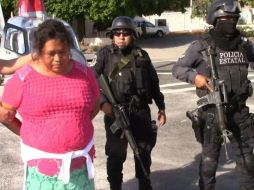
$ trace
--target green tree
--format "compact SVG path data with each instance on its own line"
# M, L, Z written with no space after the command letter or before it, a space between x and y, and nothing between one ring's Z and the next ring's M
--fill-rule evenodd
M109 26L114 17L121 15L125 15L128 16L133 17L137 15L145 15L158 14L160 15L163 11L167 10L182 11L183 13L185 7L189 6L189 0L90 0L91 7L90 8L89 14L89 18L94 21L100 26L108 25Z
M90 0L44 0L45 5L48 15L57 17L62 19L68 22L70 22L75 18L85 18L89 9L88 7L90 6L89 1Z
M81 40L83 37L85 33L85 18L88 13L86 13L90 10L88 8L90 5L88 0L44 0L45 5L47 12L48 16L60 18L72 24L72 20L76 19L78 24L77 33L79 39Z
M121 15L126 15L132 17L136 15L141 15L160 14L164 11L167 10L184 11L184 7L189 6L189 0L44 0L46 8L48 15L58 17L70 22L75 18L83 18L88 17L95 22L102 28L104 28L110 24L114 17ZM16 4L18 0L0 0L7 18L10 16L10 12L16 9Z
M254 1L252 0L240 0L240 2L241 2L245 5L249 5L253 7L254 7Z
M193 0L192 13L192 17L201 16L205 16L207 14L207 10L209 5L212 1L213 0L195 0L194 2Z
M214 1L212 0L193 0L192 15L193 17L198 16L205 16L207 11L207 9L210 3ZM242 6L246 5L250 5L250 6L254 7L254 1L252 0L239 0L239 1L241 5Z
M17 9L16 7L18 0L0 0L1 5L3 10L3 14L5 19L5 21L9 19L11 15L11 12L15 13L13 14L17 13Z

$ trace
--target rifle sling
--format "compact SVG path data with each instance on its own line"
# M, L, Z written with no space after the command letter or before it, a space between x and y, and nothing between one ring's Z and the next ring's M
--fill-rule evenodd
M128 53L128 55L121 58L121 59L116 65L112 71L109 75L109 82L110 82L115 79L115 77L119 74L122 69L130 63L132 63L133 70L135 71L136 66L135 63L135 58L138 56L142 56L142 54L140 50L138 49L133 49L129 55Z
M116 65L112 71L109 75L109 81L112 81L123 68L130 62L130 59L131 55L127 55L129 56L122 57L121 59Z

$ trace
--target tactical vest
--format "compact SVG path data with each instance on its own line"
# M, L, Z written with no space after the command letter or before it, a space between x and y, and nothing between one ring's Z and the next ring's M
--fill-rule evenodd
M229 98L234 96L237 95L241 96L241 95L249 93L248 91L249 86L245 84L249 81L247 76L248 74L248 69L249 65L245 51L243 47L243 44L239 44L237 48L238 49L236 49L232 51L226 51L219 49L221 48L216 47L212 41L205 39L204 39L203 43L206 47L211 46L209 47L214 48L216 53L215 58L215 64L219 79L224 80L226 85L227 92L229 96ZM204 59L205 59L207 63L209 58L204 56L205 55L203 52ZM207 69L211 72L210 66L208 65ZM212 76L208 73L208 77ZM206 48L204 51L208 49Z
M118 102L122 103L126 102L127 104L134 95L138 96L141 100L147 103L151 103L151 90L149 80L149 76L148 69L150 60L146 57L142 55L141 49L134 47L128 55L124 56L118 51L112 51L109 59L110 67L108 75L107 74L110 84L111 88L115 97Z

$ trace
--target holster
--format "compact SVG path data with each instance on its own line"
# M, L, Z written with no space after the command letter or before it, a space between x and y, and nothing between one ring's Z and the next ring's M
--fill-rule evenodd
M186 114L187 117L191 120L192 124L192 128L194 131L195 137L198 142L203 143L203 127L201 119L198 112L198 109L196 109L192 111L187 111Z

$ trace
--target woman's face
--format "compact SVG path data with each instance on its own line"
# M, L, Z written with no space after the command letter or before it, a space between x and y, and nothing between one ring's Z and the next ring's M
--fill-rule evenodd
M67 72L68 72L70 65L69 61L70 53L70 48L66 43L61 41L58 39L51 39L47 41L41 51L39 57L40 62L42 63L45 68L47 72L51 72L59 74L64 74Z

